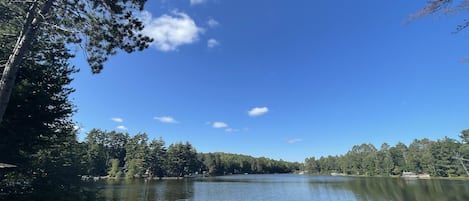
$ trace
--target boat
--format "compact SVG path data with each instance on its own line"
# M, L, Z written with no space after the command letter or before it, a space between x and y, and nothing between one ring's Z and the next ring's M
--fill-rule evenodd
M403 172L401 177L407 179L417 179L418 177L418 175L416 173L412 172L404 172L406 171Z
M420 179L431 179L431 176L428 174L419 174L418 177Z

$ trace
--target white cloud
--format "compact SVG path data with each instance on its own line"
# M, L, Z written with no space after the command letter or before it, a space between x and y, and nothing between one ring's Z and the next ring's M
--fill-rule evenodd
M190 4L193 5L205 3L207 0L190 0Z
M167 116L164 116L160 117L154 117L154 119L159 121L163 123L178 123L178 121L176 121L173 117Z
M225 131L228 132L237 132L240 130L238 129L230 128L226 128Z
M252 109L248 112L248 115L254 117L254 116L258 116L266 114L269 110L267 107L256 107Z
M126 127L122 125L115 127L120 130L128 130L127 127Z
M287 143L290 144L294 144L302 141L302 139L300 138L294 138L287 140Z
M110 119L112 120L112 121L120 123L123 122L123 119L118 117L114 117Z
M217 27L219 24L219 22L212 18L210 18L207 22L208 26L211 28Z
M151 45L155 47L159 50L167 52L176 50L179 46L187 44L191 44L197 41L200 35L203 31L203 29L197 26L197 25L193 19L185 13L181 12L174 11L170 14L165 14L157 18L153 18L151 13L147 11L142 11L141 19L145 26L143 34L148 36L154 39Z
M209 48L212 48L221 44L215 39L212 38L208 40L207 45Z
M74 124L73 129L79 133L79 134L82 133L86 132L86 129L77 125L75 125Z
M213 128L225 128L229 126L225 123L223 122L214 122L212 125Z

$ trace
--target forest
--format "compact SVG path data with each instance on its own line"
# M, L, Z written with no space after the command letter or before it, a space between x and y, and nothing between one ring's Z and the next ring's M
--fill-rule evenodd
M337 156L331 156L316 158L314 157L306 158L304 163L306 171L311 174L326 174L337 173L349 175L384 176L394 176L401 175L403 171L425 174L438 177L452 177L467 176L468 174L465 170L463 164L466 165L465 159L469 159L469 130L463 130L460 135L461 141L446 137L442 139L434 141L427 139L416 139L409 145L402 143L397 143L394 147L384 142L378 150L373 144L367 144L355 145L345 154Z
M78 154L83 156L82 163L84 168L83 172L87 175L96 176L107 176L117 178L121 177L130 178L155 177L179 177L200 175L205 176L252 173L260 174L271 173L290 173L299 170L303 164L270 159L263 157L257 158L249 156L236 154L230 154L221 152L211 153L198 153L194 147L188 142L171 144L166 148L165 142L162 138L149 140L146 133L139 133L131 137L126 133L122 133L114 131L108 132L96 129L92 129L88 134L85 141L79 144L82 148L83 152Z

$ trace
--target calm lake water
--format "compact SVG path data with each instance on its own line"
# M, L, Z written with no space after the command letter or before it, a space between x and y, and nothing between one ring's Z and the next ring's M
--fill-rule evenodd
M313 176L286 174L277 175L237 175L196 179L152 181L146 182L142 180L122 181L107 181L99 184L102 189L102 194L106 201L329 201L433 201L469 201L469 181L432 179L428 180L407 180L400 178L367 178L320 176Z

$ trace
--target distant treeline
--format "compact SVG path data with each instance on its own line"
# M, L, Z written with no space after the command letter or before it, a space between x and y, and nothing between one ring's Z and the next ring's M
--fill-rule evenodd
M123 177L129 178L152 177L162 177L166 176L179 177L197 174L218 175L248 173L288 173L299 170L303 164L300 163L294 163L269 159L263 157L259 158L243 155L223 153L197 153L196 149L188 142L171 144L167 148L163 139L154 139L150 141L146 133L140 133L133 136L115 131L104 131L97 129L93 129L88 134L84 142L81 143L84 153L82 153L84 166L86 174L96 176Z
M469 130L463 130L460 135L461 141L446 137L442 139L435 141L427 139L416 139L408 146L400 142L394 146L385 143L378 149L371 144L364 144L353 146L351 150L344 155L323 157L317 158L313 157L305 159L305 170L311 174L321 174L340 173L350 175L366 175L371 176L380 175L384 176L401 175L403 171L408 171L418 173L425 173L434 176L444 177L465 176L466 172L462 164L468 163L463 159L469 159Z

